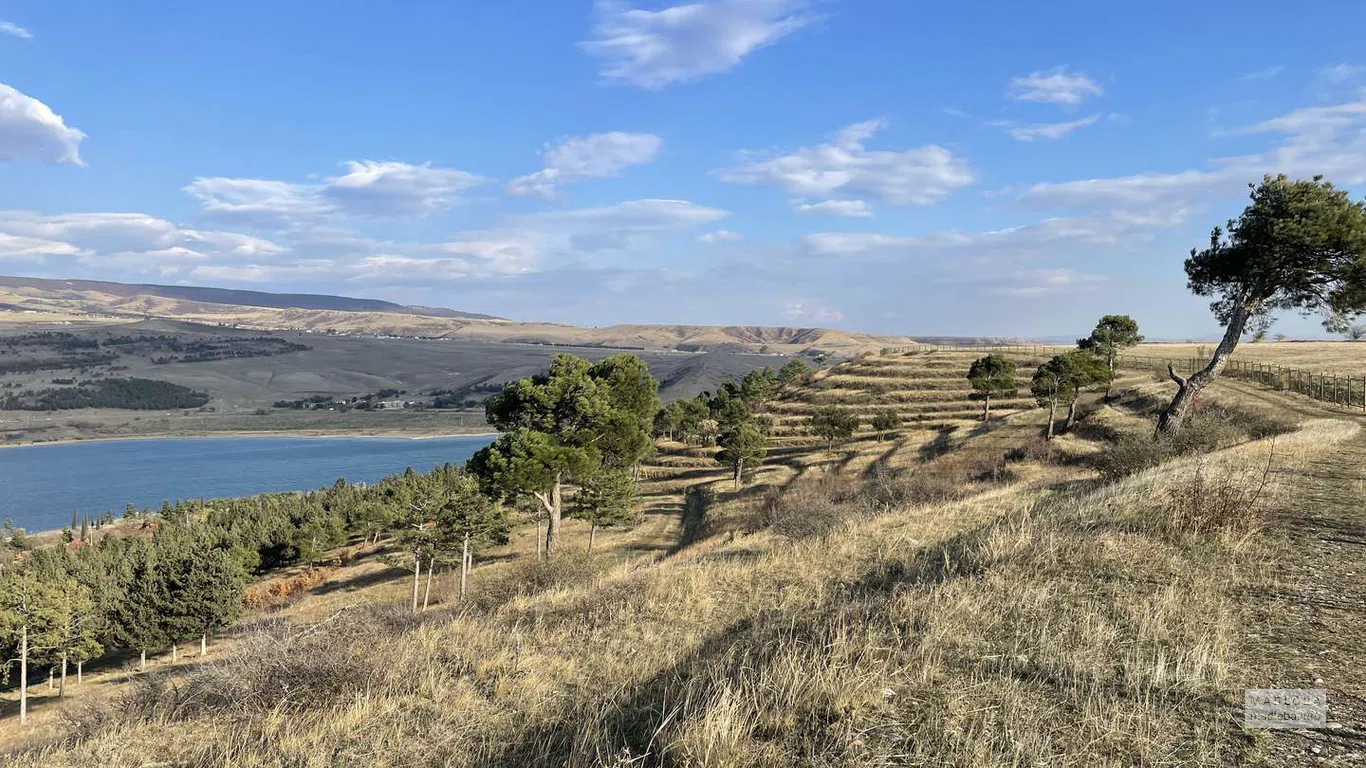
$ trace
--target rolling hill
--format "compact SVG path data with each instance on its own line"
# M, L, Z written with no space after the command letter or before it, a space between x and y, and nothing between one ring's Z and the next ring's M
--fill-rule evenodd
M912 344L916 339L822 328L679 325L618 325L594 328L539 322L520 322L454 310L406 306L385 301L305 294L284 294L185 286L137 285L95 281L0 277L0 326L50 322L123 322L159 318L252 329L350 335L373 335L473 341L631 349L750 352L778 354L824 354L842 357L885 347Z

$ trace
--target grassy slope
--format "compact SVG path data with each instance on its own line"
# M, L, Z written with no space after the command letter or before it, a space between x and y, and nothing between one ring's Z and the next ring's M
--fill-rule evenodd
M1306 489L1317 489L1324 518L1337 519L1325 496L1348 508L1364 486L1319 475L1361 444L1360 429L1349 421L1313 420L1275 445L1279 473L1265 502L1270 527L1260 535L1195 536L1174 531L1166 498L1195 474L1232 477L1263 461L1270 446L1255 442L1200 459L1184 459L1096 490L1076 486L1077 470L1025 462L1009 484L976 486L974 496L954 502L867 508L823 538L791 542L765 530L749 533L763 494L726 495L710 510L712 537L675 552L680 483L706 483L723 492L727 484L700 449L668 451L650 472L647 524L637 533L600 534L598 559L563 558L552 576L511 558L480 567L472 606L442 608L419 622L386 612L337 611L355 602L402 602L408 588L400 573L372 584L365 574L383 567L365 560L333 578L341 587L304 600L285 613L295 621L329 621L326 630L276 629L270 642L249 633L218 653L232 654L189 678L184 690L131 697L123 705L147 719L113 719L80 745L23 758L32 765L110 764L357 765L1209 765L1301 754L1281 741L1247 738L1233 720L1242 687L1286 680L1305 671L1273 637L1251 637L1248 620L1277 615L1261 594L1285 588L1271 563L1297 561L1305 546L1282 521L1300 509ZM832 454L791 446L757 480L787 489L787 505L815 505L826 497L810 480L821 465L842 467L846 477L868 474L874 465L924 468L994 454L1037 433L1040 413L1032 410L982 432L961 423L927 465L925 443L945 433L908 430L895 441L858 440ZM1090 418L1120 430L1146 425L1120 409L1103 408ZM1336 615L1339 655L1362 628L1348 616ZM234 691L217 704L189 694L203 690ZM1231 386L1222 396L1265 400L1264 394ZM528 554L535 544L524 535L504 554ZM583 548L582 532L572 525L565 552ZM1086 440L1068 435L1063 450L1084 453ZM544 589L513 589L530 579Z

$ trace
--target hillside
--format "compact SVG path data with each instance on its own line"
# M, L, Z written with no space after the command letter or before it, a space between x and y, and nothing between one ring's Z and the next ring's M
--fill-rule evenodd
M560 556L536 563L537 535L526 527L506 546L481 554L468 601L460 601L451 576L438 577L433 610L411 617L405 609L413 576L361 542L312 576L301 570L278 575L277 584L300 578L306 593L248 620L201 659L158 657L144 676L109 667L75 690L65 708L39 689L33 731L0 740L15 766L143 765L606 766L1091 766L1354 765L1366 743L1366 682L1356 656L1366 635L1366 591L1337 574L1361 572L1366 442L1360 421L1290 394L1222 380L1182 443L1161 456L1140 452L1167 386L1140 372L1124 376L1112 404L1087 395L1078 425L1046 447L1043 410L1012 401L985 425L957 382L971 356L944 352L867 356L785 391L774 410L831 400L896 408L908 422L891 436L864 432L830 449L786 423L762 467L737 491L708 446L665 442L643 473L640 523L633 529L599 532L591 555L586 524L567 520ZM1243 731L1238 717L1244 688L1325 686L1332 706L1328 731Z
M561 351L595 359L618 353L613 349L445 340L265 332L155 319L109 324L85 324L32 332L0 327L0 405L11 396L16 407L61 398L104 381L139 379L184 387L208 397L201 407L189 408L29 410L0 409L0 443L79 438L262 432L325 434L447 434L485 428L481 399L505 382L540 372ZM690 397L755 368L782 365L782 356L716 351L694 353L635 350L662 383L661 394L666 400ZM430 405L438 392L462 409L374 412L281 409L274 404L311 398L353 398L385 391L404 392L404 399Z
M819 328L675 325L619 325L592 329L552 323L511 321L459 311L405 306L375 300L175 286L135 285L90 281L0 277L0 326L60 322L93 322L130 321L152 317L254 329L354 335L374 335L493 342L609 348L691 351L717 351L848 356L858 352L914 343L914 339Z

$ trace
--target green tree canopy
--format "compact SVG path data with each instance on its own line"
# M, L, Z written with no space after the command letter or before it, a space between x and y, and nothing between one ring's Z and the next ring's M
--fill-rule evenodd
M785 385L801 384L811 375L811 367L806 361L800 358L793 358L779 368L776 375L779 382Z
M809 428L811 433L825 440L832 448L835 441L850 438L857 429L860 423L857 415L853 413L834 406L826 406L816 410L809 420Z
M1014 361L998 355L989 355L973 361L966 376L976 396L984 401L983 421L988 420L990 415L990 403L992 395L1007 396L1017 393L1016 366Z
M722 449L717 455L717 460L732 469L737 490L742 485L745 470L759 464L767 454L767 439L758 426L752 423L742 423L723 433L718 441Z
M1140 344L1145 339L1139 332L1138 323L1129 315L1105 315L1099 321L1089 336L1078 340L1079 349L1089 351L1097 355L1106 362L1108 373L1105 396L1108 401L1118 356L1124 350Z
M620 355L593 364L571 355L557 355L546 373L510 383L485 404L489 423L508 433L473 456L468 466L490 491L504 498L526 493L539 501L547 514L546 552L552 554L562 518L563 483L586 477L603 465L618 468L635 465L652 446L648 436L658 407L657 384L636 356Z
M622 469L604 467L583 480L573 499L570 516L588 522L590 526L589 551L592 550L596 529L634 525L636 521L636 500L635 485L630 475Z

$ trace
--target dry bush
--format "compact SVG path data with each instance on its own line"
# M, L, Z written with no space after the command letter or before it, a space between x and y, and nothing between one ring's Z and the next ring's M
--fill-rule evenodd
M1162 524L1169 532L1198 535L1225 532L1240 534L1253 533L1261 527L1262 512L1261 507L1274 476L1275 446L1273 441L1265 463L1262 467L1240 466L1212 466L1202 458L1190 474L1172 483L1164 491Z
M556 589L589 583L600 576L613 562L601 554L589 554L581 552L558 550L553 558L539 561L532 559L518 562L496 573L476 579L472 583L469 604L482 611L492 611L516 599Z
M765 508L768 525L778 535L791 539L803 539L824 536L852 516L860 512L861 488L855 483L839 473L827 472L813 477L800 479L784 490L772 489L766 496Z
M1092 458L1093 465L1104 479L1115 480L1156 466L1178 456L1204 454L1255 439L1261 439L1287 433L1295 429L1292 422L1263 414L1201 401L1184 429L1174 435L1160 434L1154 437L1135 435L1121 436L1105 450L1098 453Z
M1004 453L1005 461L1012 462L1036 461L1041 462L1048 461L1052 451L1052 445L1045 439L1037 435L1032 435L1024 440L1020 445L1011 448Z

